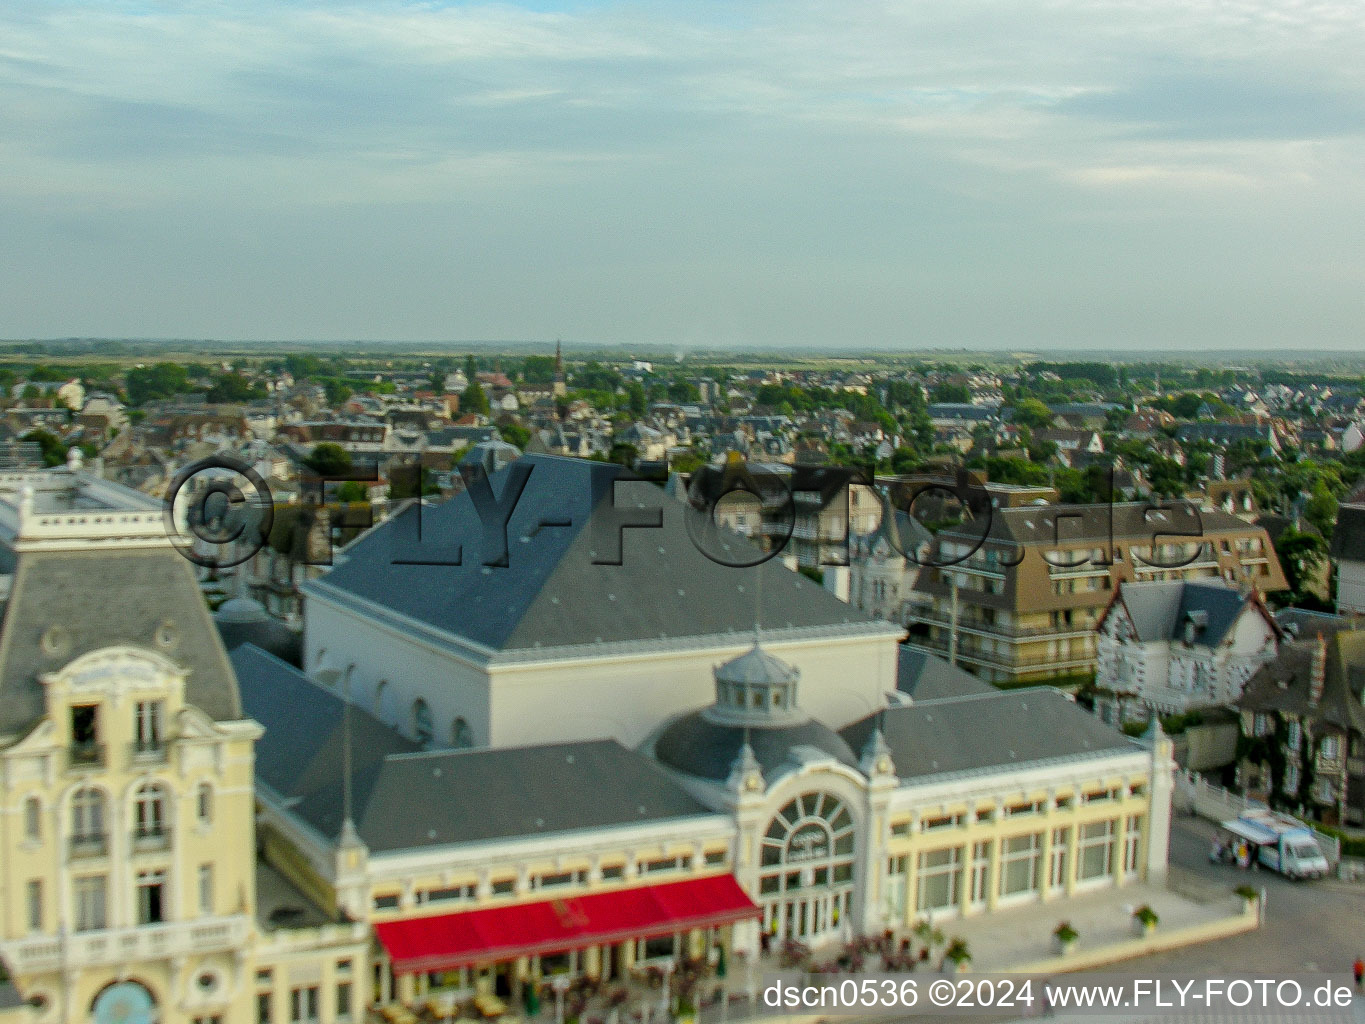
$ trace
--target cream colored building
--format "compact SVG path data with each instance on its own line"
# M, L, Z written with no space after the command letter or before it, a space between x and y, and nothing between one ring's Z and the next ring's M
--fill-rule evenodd
M190 567L167 540L160 506L122 488L66 469L43 474L0 478L0 541L13 560L0 649L0 955L37 1022L110 1021L215 1024L256 1019L260 979L312 979L298 999L336 1000L335 956L364 969L366 930L343 925L294 929L291 936L258 921L252 751L262 729L243 715L234 676ZM295 966L297 950L307 950L306 966ZM286 1021L283 1004L270 1021Z

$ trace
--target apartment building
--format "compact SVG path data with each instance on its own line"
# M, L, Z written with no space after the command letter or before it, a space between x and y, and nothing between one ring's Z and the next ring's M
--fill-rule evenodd
M1096 669L1096 627L1119 582L1218 578L1268 592L1286 589L1286 581L1266 531L1226 512L1180 502L1042 506L993 509L937 534L929 563L915 584L927 601L909 614L910 646L955 662L997 684L1088 675Z

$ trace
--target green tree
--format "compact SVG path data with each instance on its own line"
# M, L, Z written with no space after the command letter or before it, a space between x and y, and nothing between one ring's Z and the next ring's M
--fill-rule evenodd
M1045 429L1051 426L1054 419L1054 415L1045 403L1035 398L1024 398L1013 407L1013 423L1033 429Z
M336 497L337 501L345 503L360 503L369 501L367 485L361 481L343 481L337 486Z
M338 475L351 469L352 461L349 452L339 444L328 442L321 442L315 446L307 457L303 460L305 465L319 475L324 477Z
M555 370L555 361L554 356L532 355L524 358L522 366L522 377L527 383L543 385L553 382Z
M522 425L510 422L499 426L499 433L504 441L524 450L530 438L530 431Z
M471 378L469 383L462 394L460 406L462 412L487 415L490 410L489 400L481 384L475 379Z
M59 438L45 430L33 430L22 436L21 440L34 442L39 445L45 465L49 467L62 465L65 461L68 448Z
M154 400L168 398L191 390L189 375L185 367L175 363L161 362L149 367L135 367L129 370L125 377L125 386L129 403L136 406Z
M1291 599L1296 601L1304 595L1307 585L1321 568L1327 558L1327 545L1321 535L1301 531L1291 527L1282 532L1274 545L1291 590Z

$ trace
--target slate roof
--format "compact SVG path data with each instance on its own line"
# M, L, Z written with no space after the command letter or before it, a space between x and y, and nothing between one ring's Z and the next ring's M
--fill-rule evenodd
M1164 502L1162 508L1147 512L1154 507L1148 501L1107 504L1025 506L994 509L987 538L1024 544L1054 546L1058 543L1058 515L1062 516L1060 527L1060 542L1063 546L1090 540L1101 541L1111 536L1116 539L1152 542L1154 533L1159 534L1158 543L1175 543L1221 533L1247 534L1256 532L1256 528L1237 517L1220 510L1201 509L1194 502ZM973 540L980 536L979 525L968 523L963 527L943 530L939 537L967 536Z
M887 709L846 727L840 733L852 749L862 750L879 719L900 778L907 781L941 775L977 772L995 769L1017 770L1031 763L1131 752L1141 746L1083 709L1058 690L1048 687L1028 688L916 701L912 705Z
M186 700L218 722L242 718L237 683L189 562L170 546L157 548L84 551L30 551L19 554L12 588L0 632L0 735L22 734L45 713L44 690L38 675L57 669L84 654L107 647L133 645L162 653L188 671ZM42 648L41 637L53 625L62 627L70 641L52 655ZM174 647L162 648L155 638L164 623L173 627Z
M1282 645L1276 659L1260 667L1248 680L1238 704L1242 708L1255 711L1281 711L1328 723L1342 729L1365 733L1365 707L1362 703L1362 693L1365 689L1365 630L1343 630L1326 637L1326 660L1323 690L1316 707L1309 701L1312 660L1317 641L1315 634Z
M602 828L713 814L649 759L609 739L504 749L423 751L354 705L351 710L353 813L356 830L372 853ZM256 750L256 776L290 804L290 811L329 839L339 835L343 816L343 703L340 697L271 655L247 644L232 651L248 715L266 728Z
M799 746L812 747L851 767L857 767L855 752L838 733L818 721L811 719L797 724L770 727L727 725L711 721L699 710L683 716L668 726L653 744L654 756L662 763L693 776L718 781L727 779L746 736L758 762L766 775L786 762L793 748Z
M1211 647L1219 645L1247 606L1256 604L1252 594L1217 582L1185 581L1122 582L1116 601L1124 606L1134 626L1139 643L1184 639L1186 622L1193 618L1202 627L1196 630L1194 644Z
M1341 504L1338 509L1338 515L1332 538L1330 550L1333 558L1338 560L1365 561L1365 505L1355 504Z
M995 687L945 660L901 645L898 654L897 689L917 701L997 692Z
M684 516L696 514L649 482L627 482L618 487L612 510L613 482L628 474L618 465L555 456L525 455L512 464L531 471L507 525L508 567L484 566L484 532L468 490L438 506L413 506L369 532L347 549L344 561L325 577L305 585L305 593L352 604L368 616L391 611L399 628L410 628L411 619L484 657L506 651L526 656L541 648L715 636L750 632L754 624L756 575L761 572L762 625L766 635L818 632L826 635L895 632L894 627L874 620L772 558L759 569L734 569L711 560L691 538ZM612 515L650 517L656 507L663 527L616 529ZM728 544L736 560L747 560L754 551L740 537L727 533L711 545ZM402 564L402 558L449 560L457 545L462 548L463 564ZM489 479L494 493L501 497L513 470L511 466ZM617 556L620 564L593 564Z

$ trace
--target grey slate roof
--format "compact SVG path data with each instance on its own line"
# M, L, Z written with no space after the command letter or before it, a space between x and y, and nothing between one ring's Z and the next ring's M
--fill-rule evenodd
M615 515L648 515L658 507L663 527L618 529L612 525L612 483L627 474L623 467L567 457L524 455L513 464L532 470L507 526L508 568L483 566L484 532L468 490L442 504L420 509L421 547L417 545L417 505L375 528L347 549L345 562L304 590L344 602L353 596L493 651L533 652L535 648L746 633L754 627L756 573L762 572L762 625L766 635L780 635L785 629L828 630L831 634L884 633L891 630L771 558L760 570L719 565L700 551L685 524L686 507L649 482L622 483L616 490ZM400 558L448 560L457 546L462 547L463 565L394 564ZM754 551L741 537L724 535L738 561ZM489 479L499 497L511 473L510 467ZM619 542L620 564L593 564L611 558Z
M1060 691L1047 687L1029 688L920 701L880 713L885 737L901 780L995 769L1016 769L1034 762L1134 751L1138 744L1081 708ZM879 719L876 713L840 731L852 749L862 750Z
M241 707L234 674L196 581L191 563L171 547L80 552L62 551L21 552L0 635L0 736L25 732L44 712L44 691L38 675L58 669L78 656L109 646L134 645L162 653L188 671L186 700L216 721L240 720ZM62 626L70 640L59 653L47 654L41 644L42 635L53 625ZM175 646L163 649L155 638L163 623L172 626Z
M1221 643L1244 609L1254 602L1253 594L1216 582L1178 581L1153 581L1121 584L1117 600L1127 609L1140 642L1184 639L1185 623L1192 618L1204 625L1196 631L1194 642L1200 646L1214 647Z
M652 761L610 739L507 749L421 751L359 708L351 708L354 825L372 853L619 826L712 814ZM341 698L273 656L248 645L232 651L248 713L266 729L257 746L257 777L290 803L292 812L330 839L339 835L343 814L343 722Z
M1241 708L1256 711L1281 711L1328 723L1341 729L1365 734L1365 641L1365 630L1341 630L1325 636L1326 658L1323 690L1316 706L1310 700L1312 661L1317 641L1316 635L1301 636L1298 640L1282 644L1276 659L1260 667L1248 680L1238 704Z
M898 654L897 689L917 701L996 692L996 688L968 672L951 664L947 661L924 652L916 651L901 645Z
M1151 503L1141 501L1106 504L1027 506L995 509L990 518L989 539L1056 546L1059 532L1057 517L1061 514L1060 537L1062 546L1087 540L1103 541L1109 538L1152 542L1154 533L1163 535L1157 542L1178 542L1187 535L1191 540L1224 532L1244 534L1251 529L1245 521L1220 510L1200 509L1194 502L1166 501L1163 508L1149 512ZM966 536L975 541L980 535L980 526L971 523L942 531L940 537Z
M654 755L662 763L696 777L719 781L727 778L745 739L746 730L742 726L721 724L708 720L701 711L694 711L673 722L660 734L654 745ZM813 747L852 767L858 765L854 752L840 735L814 719L798 724L775 727L750 727L747 731L749 743L765 774L785 763L793 746Z

